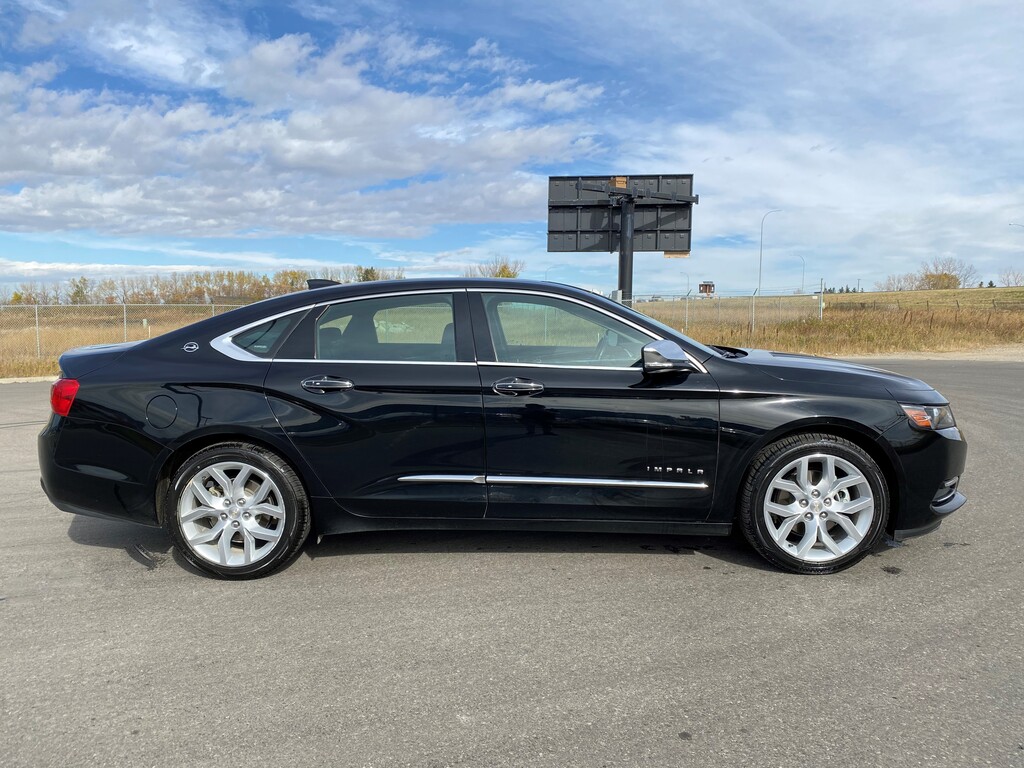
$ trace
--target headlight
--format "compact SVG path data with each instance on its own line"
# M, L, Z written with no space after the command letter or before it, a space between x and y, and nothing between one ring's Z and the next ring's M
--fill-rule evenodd
M916 405L900 404L912 425L920 429L937 430L955 426L955 420L949 405L936 406L932 405Z

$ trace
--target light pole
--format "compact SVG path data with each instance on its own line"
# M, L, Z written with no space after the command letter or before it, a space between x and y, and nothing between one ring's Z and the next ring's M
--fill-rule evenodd
M774 209L765 213L762 218L760 229L759 258L758 281L754 300L751 309L751 327L753 331L755 323L755 312L756 298L760 293L761 289L762 273L763 251L763 236L764 222L768 215L772 213L781 211L781 209Z
M806 263L804 258L798 254L798 256L801 260L802 264L802 271L800 293L802 294L804 293L805 279Z
M554 265L550 265L545 271L544 276L544 280L547 281L548 279L548 273L553 269L559 268L564 265L558 264Z
M685 276L687 280L687 295L689 295L690 291L690 277L688 273L686 272L682 272L681 270L681 274Z

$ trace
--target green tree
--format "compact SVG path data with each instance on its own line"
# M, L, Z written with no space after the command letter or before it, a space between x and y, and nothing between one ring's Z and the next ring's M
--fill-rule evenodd
M77 305L88 304L91 300L91 285L89 279L83 276L77 278L73 278L68 281L66 292L66 298L68 303Z

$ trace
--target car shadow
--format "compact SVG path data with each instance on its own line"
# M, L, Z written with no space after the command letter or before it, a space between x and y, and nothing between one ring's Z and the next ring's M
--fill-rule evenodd
M496 531L423 531L392 530L354 533L323 537L318 543L313 535L304 548L304 556L313 559L368 554L446 553L518 553L537 554L550 553L573 554L601 553L649 556L690 556L699 553L711 559L740 567L766 571L775 570L736 536L723 537L689 536L662 534L633 534ZM78 545L123 550L132 560L153 571L169 558L196 575L209 576L192 566L176 550L164 529L130 523L83 516L73 516L67 536Z
M658 534L640 534L528 531L372 531L324 537L319 543L307 545L306 555L315 558L387 553L392 554L422 553L469 554L480 553L577 554L600 553L652 556L689 556L700 553L713 559L756 570L773 570L759 556L736 538Z
M367 554L446 553L551 553L574 554L594 553L689 556L698 552L711 559L740 567L764 571L777 570L764 561L738 536L710 537L672 535L589 533L584 532L456 531L391 530L353 533L323 537L319 542L312 535L304 548L304 555L311 559ZM133 560L149 570L154 570L169 557L188 572L208 578L215 578L191 565L173 546L170 537L163 529L124 522L74 515L68 533L69 538L77 544L123 550ZM873 557L885 557L886 553L902 545L883 538L871 553Z

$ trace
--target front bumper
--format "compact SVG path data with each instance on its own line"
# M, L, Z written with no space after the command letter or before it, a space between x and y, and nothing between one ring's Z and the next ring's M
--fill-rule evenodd
M966 496L958 490L958 485L966 465L967 444L958 427L934 431L919 431L906 424L898 424L881 435L896 453L900 465L898 469L902 477L899 492L894 495L895 505L889 527L894 539L900 540L928 533L937 529L945 518L962 507L967 501Z

